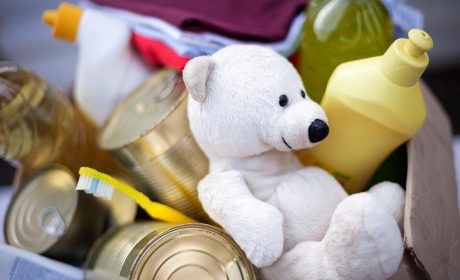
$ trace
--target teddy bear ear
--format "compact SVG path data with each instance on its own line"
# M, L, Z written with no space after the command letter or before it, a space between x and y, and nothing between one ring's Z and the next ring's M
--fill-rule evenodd
M183 76L184 82L188 91L193 99L199 103L203 103L206 97L207 92L206 87L207 80L209 75L212 70L212 66L213 62L211 56L200 56L195 58L194 58L187 63L183 71Z

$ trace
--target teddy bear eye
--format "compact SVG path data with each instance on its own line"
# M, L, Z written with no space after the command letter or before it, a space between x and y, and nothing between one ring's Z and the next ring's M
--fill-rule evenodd
M284 94L280 96L279 99L279 104L281 107L285 107L288 103L288 97Z
M306 94L304 90L300 90L302 91L300 92L303 99L304 98L305 100Z

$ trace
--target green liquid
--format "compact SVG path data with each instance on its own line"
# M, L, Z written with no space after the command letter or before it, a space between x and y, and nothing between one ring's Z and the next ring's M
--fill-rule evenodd
M344 62L358 59L382 55L392 43L393 27L388 12L383 4L377 0L313 0L308 8L307 18L303 30L303 38L299 53L300 59L299 70L308 93L313 100L319 103L325 91L327 82L333 71L338 65Z

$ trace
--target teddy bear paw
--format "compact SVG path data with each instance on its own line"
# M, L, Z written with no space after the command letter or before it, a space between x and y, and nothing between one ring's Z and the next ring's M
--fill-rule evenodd
M397 269L400 263L403 253L403 244L401 234L394 218L368 193L360 193L349 196L341 202L337 208L331 221L330 227L325 237L322 242L326 249L329 260L337 264L337 267L342 268L339 274L344 275L348 275L352 279L368 279L373 278L384 279L392 275Z
M232 236L243 250L250 261L257 267L263 267L268 266L275 262L281 255L284 243L284 237L282 224L283 222L282 214L275 209L267 207L264 211L257 211L257 215L251 214L254 217L253 222L247 224L244 229L240 228L238 234Z

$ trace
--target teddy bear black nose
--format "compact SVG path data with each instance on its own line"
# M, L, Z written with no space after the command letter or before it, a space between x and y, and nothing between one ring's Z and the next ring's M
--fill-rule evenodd
M315 119L310 125L308 131L309 135L309 139L311 143L316 143L324 139L328 135L329 131L328 125L323 121L319 119Z

